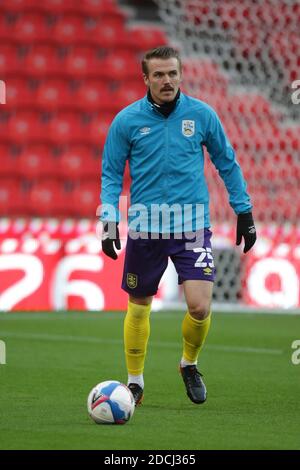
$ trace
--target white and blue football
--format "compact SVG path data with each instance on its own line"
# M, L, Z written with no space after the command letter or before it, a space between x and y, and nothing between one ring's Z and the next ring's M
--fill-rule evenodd
M128 387L118 381L108 380L110 381L105 381L98 384L92 389L88 396L87 405L89 415L97 424L124 424L128 422L134 413L135 405L134 399L132 394Z

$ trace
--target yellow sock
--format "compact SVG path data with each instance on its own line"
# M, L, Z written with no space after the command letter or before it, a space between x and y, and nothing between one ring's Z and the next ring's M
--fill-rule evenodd
M209 330L211 319L211 313L203 320L198 320L192 317L188 311L183 320L182 326L183 342L183 359L191 363L196 363L200 351L204 344L207 335Z
M128 303L128 308L124 323L124 332L125 354L127 370L129 374L135 375L139 375L143 373L145 359L148 341L150 333L150 318L151 304L147 305L139 305L129 302Z

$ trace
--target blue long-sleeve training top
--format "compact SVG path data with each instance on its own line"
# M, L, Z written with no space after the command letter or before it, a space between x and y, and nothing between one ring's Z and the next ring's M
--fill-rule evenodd
M130 105L117 114L110 127L103 151L101 200L102 208L101 219L119 221L118 203L122 188L125 164L128 158L131 178L130 196L131 206L128 211L129 223L140 218L146 223L140 230L153 231L153 229L141 215L145 206L150 214L151 207L164 204L173 207L188 205L193 210L186 212L192 220L192 229L200 228L195 207L200 204L204 209L204 227L210 227L209 212L209 196L204 174L204 157L203 146L206 147L213 162L225 184L229 195L229 202L236 214L248 212L252 207L240 166L236 160L235 153L226 135L222 125L215 111L205 103L181 92L175 108L166 119L147 98L146 96ZM179 231L182 229L171 224L171 231ZM115 216L111 210L111 205L115 210Z

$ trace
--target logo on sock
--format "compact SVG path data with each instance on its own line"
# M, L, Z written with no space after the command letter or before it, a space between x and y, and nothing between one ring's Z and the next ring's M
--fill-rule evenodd
M143 351L140 349L135 348L131 348L130 350L129 348L129 353L132 354L141 354Z

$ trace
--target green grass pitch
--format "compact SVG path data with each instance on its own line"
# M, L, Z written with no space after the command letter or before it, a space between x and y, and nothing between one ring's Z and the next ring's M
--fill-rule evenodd
M187 397L177 368L181 353L181 328L182 314L169 312L152 312L151 331L145 370L146 386L144 404L136 410L131 421L124 426L110 425L95 425L87 415L86 401L89 391L96 383L110 379L127 381L123 354L122 331L124 314L112 312L94 313L62 313L9 313L0 315L0 339L6 342L6 364L0 366L0 449L67 449L144 450L247 449L300 449L300 365L294 365L291 360L292 353L291 344L296 339L300 339L300 316L259 314L215 314L206 344L200 358L200 365L208 390L208 401L202 405L194 405Z

